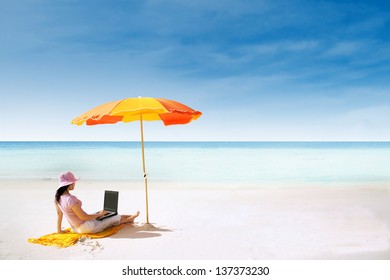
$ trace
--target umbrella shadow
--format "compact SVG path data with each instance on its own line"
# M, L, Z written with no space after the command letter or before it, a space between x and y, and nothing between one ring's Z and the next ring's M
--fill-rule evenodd
M112 236L112 238L130 238L134 239L147 238L160 237L162 232L171 232L174 230L154 226L153 224L149 224L135 225L131 225L127 226L120 230L119 232Z

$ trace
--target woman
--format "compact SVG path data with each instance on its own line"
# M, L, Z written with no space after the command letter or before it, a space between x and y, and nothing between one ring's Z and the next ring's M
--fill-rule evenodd
M82 208L82 202L75 196L68 192L74 189L77 180L71 172L61 173L59 177L59 188L56 193L55 198L55 204L58 216L57 225L57 233L65 233L62 229L62 219L64 214L74 233L94 233L99 232L111 226L127 223L133 223L135 219L139 216L139 211L133 215L118 215L102 220L95 220L107 213L103 210L96 214L87 214Z

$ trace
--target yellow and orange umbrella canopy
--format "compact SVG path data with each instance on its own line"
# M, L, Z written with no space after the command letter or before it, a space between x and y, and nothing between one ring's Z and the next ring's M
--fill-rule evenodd
M129 98L106 103L96 107L73 119L72 124L82 125L84 122L88 125L107 124L111 124L119 122L127 122L143 120L148 121L161 120L165 125L186 124L199 118L202 114L202 113L178 102L161 98L141 97L136 98Z
M141 97L136 98L128 98L106 103L96 107L73 119L71 124L81 125L84 123L87 125L110 124L114 124L118 122L125 122L140 121L142 146L143 173L145 182L146 204L146 222L149 223L148 204L148 183L145 163L144 148L143 125L143 120L149 121L160 120L166 125L186 124L199 118L202 114L202 113L178 102L161 98Z

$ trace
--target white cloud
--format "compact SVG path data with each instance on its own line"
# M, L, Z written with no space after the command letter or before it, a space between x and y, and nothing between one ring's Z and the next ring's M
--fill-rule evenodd
M325 55L330 56L350 56L362 51L366 48L366 46L365 42L359 41L346 41L342 42L338 42L330 48L325 52Z
M348 112L340 119L346 123L361 125L368 127L387 127L390 129L390 105L381 105L379 106L370 107L355 109Z
M246 53L251 56L257 55L259 54L263 55L264 54L273 55L284 52L302 52L314 50L319 46L319 42L314 40L304 41L299 40L291 41L281 41L273 42L257 44L249 45L242 47L237 48L244 53Z

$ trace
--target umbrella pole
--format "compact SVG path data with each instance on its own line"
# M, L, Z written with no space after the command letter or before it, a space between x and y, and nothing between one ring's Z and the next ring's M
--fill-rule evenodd
M146 203L146 223L149 224L148 204L148 186L146 168L145 163L144 144L143 125L142 115L140 115L140 125L141 133L142 151L143 170L143 174L145 182Z

